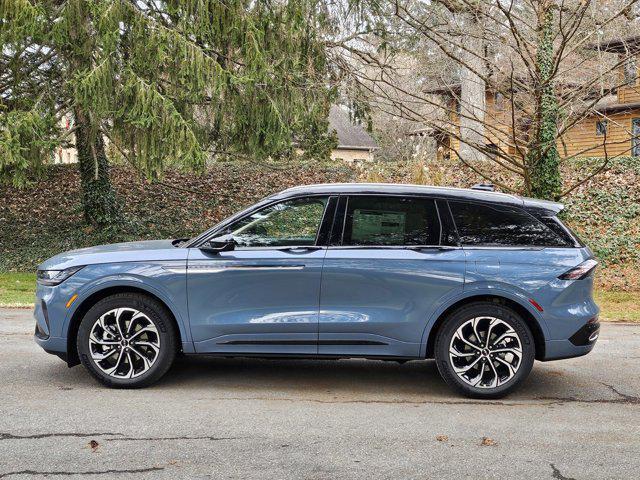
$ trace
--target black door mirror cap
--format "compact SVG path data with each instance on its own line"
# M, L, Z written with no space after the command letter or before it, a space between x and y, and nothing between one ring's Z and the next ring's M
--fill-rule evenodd
M212 253L217 253L234 250L236 245L233 235L229 234L226 234L221 236L212 238L203 244L200 248L201 251Z

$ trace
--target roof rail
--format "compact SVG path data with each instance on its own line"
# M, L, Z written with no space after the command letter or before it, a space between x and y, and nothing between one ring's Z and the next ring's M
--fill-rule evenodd
M493 184L491 183L479 183L470 188L473 190L487 191L494 192L495 188Z

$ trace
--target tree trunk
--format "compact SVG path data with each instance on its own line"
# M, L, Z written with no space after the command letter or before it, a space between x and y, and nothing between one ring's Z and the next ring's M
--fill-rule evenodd
M465 26L473 35L468 35L461 41L465 48L461 53L461 64L460 81L461 85L460 102L460 138L459 157L465 161L475 161L486 160L486 156L481 149L487 144L485 131L486 93L484 50L484 44L475 15L470 11L459 14Z
M559 164L559 156L557 145L558 102L552 75L554 51L553 43L554 29L554 0L546 0L539 3L538 18L538 47L536 61L537 78L535 88L535 105L536 109L535 128L535 134L527 156L527 166L529 171L531 186L531 195L540 198L553 200L559 197L562 185Z
M114 222L117 218L118 210L115 195L110 182L108 160L106 155L103 137L92 124L89 115L77 106L74 110L76 132L75 130L75 138L81 181L84 216L87 223L99 226L104 226Z

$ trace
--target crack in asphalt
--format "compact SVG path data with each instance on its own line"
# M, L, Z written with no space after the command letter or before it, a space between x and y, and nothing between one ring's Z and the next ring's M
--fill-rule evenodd
M109 439L106 439L106 441L153 441L176 440L207 440L212 441L235 440L242 439L248 437L225 437L203 436L178 436L174 437L121 437Z
M330 404L369 404L410 405L427 405L431 404L440 405L485 405L508 406L528 406L532 404L514 402L494 401L451 400L434 401L430 400L421 401L417 400L357 400L332 400L295 398L281 397L283 398L272 397L224 397L222 398L202 398L198 400L237 401L274 401L307 403Z
M620 397L616 399L583 399L575 397L561 397L557 396L541 397L533 398L543 402L514 402L494 400L493 401L475 400L382 400L379 399L369 400L356 399L352 400L305 398L275 397L233 397L211 398L202 398L198 400L235 401L273 401L327 404L375 404L398 405L454 405L499 406L527 407L534 406L546 406L566 403L627 404L640 404L640 397L621 393L614 387L610 385L602 383Z
M112 436L123 436L123 433L105 432L91 432L87 433L81 432L71 432L57 433L59 432L25 435L17 435L6 432L0 432L0 440L25 439L40 439L54 437L69 437Z
M226 437L204 436L185 436L163 437L132 437L126 436L122 433L112 432L58 432L27 435L17 435L5 432L0 432L0 440L45 439L43 438L60 437L117 437L105 439L105 441L152 441L175 440L201 440L216 441L241 439L246 437Z
M607 387L615 393L624 399L628 403L640 403L640 397L626 394L622 393L619 391L613 386L605 383L600 383L603 385Z
M25 470L2 473L0 473L0 478L5 478L10 476L23 475L65 476L84 475L96 475L119 474L130 474L155 472L164 470L164 467L148 467L150 468L132 469L126 469L118 470L114 469L104 470L82 471L45 471Z
M558 468L552 463L550 463L553 473L553 478L559 480L576 480L576 479L572 477L568 477L564 476Z
M539 400L546 400L561 404L566 403L576 403L599 404L617 404L640 405L640 397L622 393L615 388L614 386L601 382L601 384L607 387L619 397L614 399L581 399L574 397L540 397Z

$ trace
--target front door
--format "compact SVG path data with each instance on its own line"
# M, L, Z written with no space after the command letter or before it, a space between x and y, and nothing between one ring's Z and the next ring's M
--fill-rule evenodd
M441 227L435 201L430 198L362 195L348 197L337 213L334 225L340 224L338 237L334 235L325 259L322 281L319 328L319 353L330 355L349 355L415 357L419 355L423 333L432 314L447 298L460 292L463 288L465 268L464 252L459 248L444 245L448 233ZM344 220L339 221L344 211Z
M211 253L195 248L190 250L187 272L187 288L191 330L196 352L208 352L317 354L318 317L321 274L326 247L317 245L324 213L329 203L328 196L292 199L269 205L240 219L224 230L232 234L237 245L234 251Z

